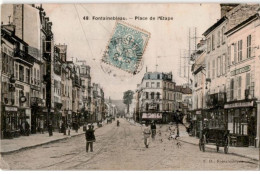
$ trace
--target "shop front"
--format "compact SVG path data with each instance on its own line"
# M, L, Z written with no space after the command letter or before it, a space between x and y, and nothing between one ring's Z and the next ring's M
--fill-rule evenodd
M12 138L16 137L20 135L20 130L19 121L18 112L18 108L14 106L9 106L3 105L2 107L2 111L1 115L2 115L1 119L2 123L1 122L2 127L1 131L2 133L2 137L5 138Z
M256 144L255 140L257 127L256 126L257 118L256 120L257 113L256 102L252 100L253 101L248 101L244 100L242 101L238 101L230 102L225 105L225 107L227 114L228 123L227 127L230 132L231 138L231 145L233 146L242 147L255 146Z

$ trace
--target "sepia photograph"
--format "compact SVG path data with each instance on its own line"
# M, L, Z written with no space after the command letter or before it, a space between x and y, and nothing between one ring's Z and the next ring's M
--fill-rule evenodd
M0 130L0 169L4 171L106 171L110 170L119 171L224 171L260 171L260 3L234 3L230 1L223 3L176 3L172 2L164 3L77 3L26 3L22 1L18 3L1 3L0 104Z

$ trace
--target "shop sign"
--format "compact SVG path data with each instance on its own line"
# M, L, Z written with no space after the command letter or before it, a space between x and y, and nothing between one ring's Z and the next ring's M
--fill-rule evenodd
M40 87L32 85L31 84L31 89L35 90L40 91Z
M142 118L146 118L149 119L147 118L152 119L162 119L162 113L143 113L142 116Z
M201 115L201 111L196 111L196 115Z
M241 102L239 103L225 104L224 108L226 109L231 108L246 107L248 107L253 106L253 102Z
M17 108L15 107L5 107L5 111L17 111Z
M19 84L15 84L15 87L19 88L23 90L24 90L24 86Z
M231 71L231 76L232 76L243 73L249 71L250 71L250 65L244 67Z

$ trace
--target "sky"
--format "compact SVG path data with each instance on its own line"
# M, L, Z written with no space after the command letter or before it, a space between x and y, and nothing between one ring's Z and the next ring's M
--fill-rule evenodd
M174 80L178 85L188 82L186 79L179 77L180 63L180 55L183 50L188 48L188 32L191 27L191 36L193 36L194 27L197 27L197 36L202 38L202 33L205 31L220 18L220 8L219 4L172 4L43 4L46 14L53 23L54 40L55 44L64 43L68 45L68 60L82 60L86 61L86 64L91 65L91 70L92 82L98 83L103 87L106 99L110 96L113 99L122 99L124 91L136 89L137 84L141 83L142 78L147 68L149 72L156 71L156 62L158 63L157 71L164 72L172 72ZM143 55L142 69L138 74L134 75L124 72L113 67L104 65L101 61L102 56L111 37L116 20L92 20L92 16L101 17L111 17L115 16L128 18L125 22L147 31L151 34L148 44ZM8 15L12 14L12 5L2 5L1 19L4 23L8 23ZM157 18L158 16L173 17L173 20L166 21L164 20L135 20L135 16L144 17L153 17ZM90 20L84 20L83 16L88 16ZM108 74L109 69L113 72Z

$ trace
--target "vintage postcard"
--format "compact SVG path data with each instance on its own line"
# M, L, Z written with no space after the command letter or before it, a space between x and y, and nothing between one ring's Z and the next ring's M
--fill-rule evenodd
M1 4L0 102L1 125L0 147L0 170L166 170L237 170L258 171L260 167L259 159L260 133L260 4L252 3L233 3L228 3L144 3L127 3L23 4Z

